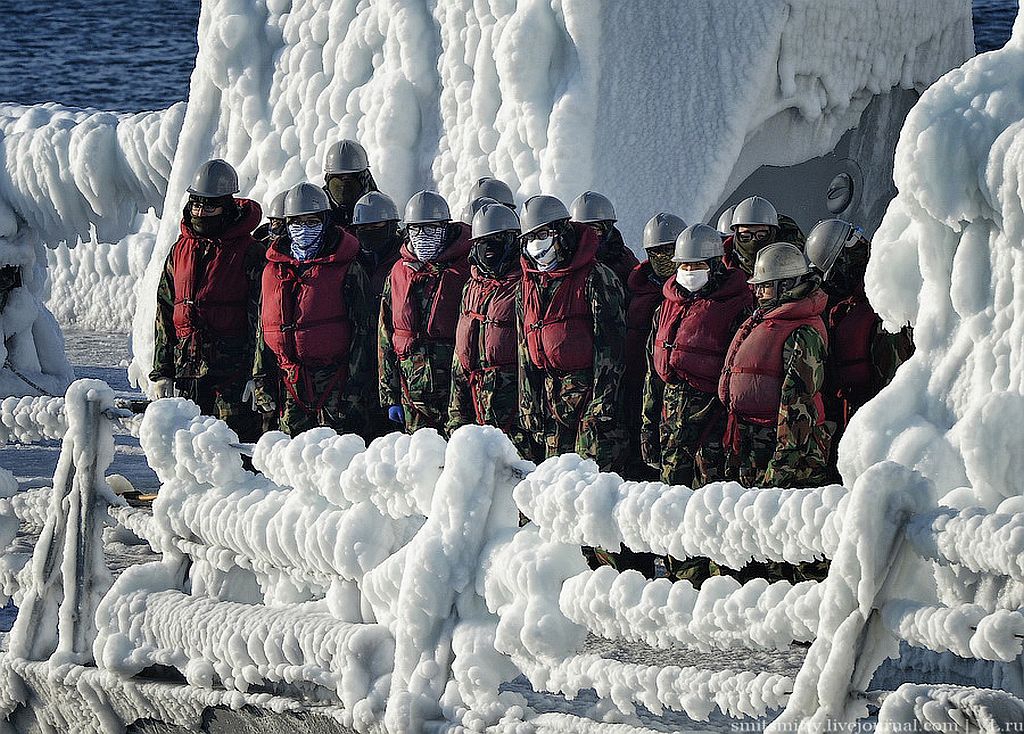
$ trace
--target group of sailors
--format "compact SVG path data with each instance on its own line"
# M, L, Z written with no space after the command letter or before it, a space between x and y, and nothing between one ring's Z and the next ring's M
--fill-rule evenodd
M864 276L871 245L856 224L835 219L820 222L806 236L765 197L752 196L726 211L716 225L688 224L669 212L654 213L643 232L644 262L640 262L618 232L613 202L599 193L586 191L568 206L551 195L532 196L518 210L509 185L482 177L468 194L469 206L456 218L444 197L433 191L416 192L401 214L392 199L377 189L365 150L354 140L341 140L327 152L323 183L300 183L270 200L265 224L258 203L240 196L237 174L225 160L210 160L197 171L159 286L152 385L156 396L183 395L224 420L246 441L276 427L293 435L319 425L371 439L393 430L436 429L445 436L466 423L500 427L530 460L574 451L627 477L694 486L729 478L748 486L816 487L836 478L836 445L852 414L883 387L914 348L908 332L887 334L865 297Z

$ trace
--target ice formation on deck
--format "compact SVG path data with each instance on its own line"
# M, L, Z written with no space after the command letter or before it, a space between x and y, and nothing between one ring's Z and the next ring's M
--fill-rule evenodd
M123 329L135 309L136 376L149 371L156 276L176 232L185 187L197 167L208 157L224 157L239 169L243 193L265 202L283 188L304 179L319 180L326 146L342 136L357 137L368 149L375 178L400 204L418 188L435 187L460 207L476 177L491 173L509 182L519 199L542 191L570 199L585 188L599 188L615 200L627 240L633 244L650 213L665 208L693 221L707 217L736 185L762 164L786 166L829 152L875 97L895 88L920 90L972 53L969 0L909 0L897 8L872 3L851 14L844 0L723 0L713 3L647 3L642 11L627 3L563 0L481 4L472 0L395 0L367 3L357 0L278 0L246 7L231 0L204 1L199 26L199 52L186 105L131 116L47 106L0 106L0 148L9 164L0 174L0 239L60 247L48 257L52 269L50 305L62 323Z
M878 398L856 414L840 448L840 467L847 485L874 463L887 458L917 469L934 481L948 505L959 507L975 504L994 510L1002 504L1007 511L1020 510L1024 455L1020 448L1020 428L1024 419L1024 258L1021 243L1024 238L1024 123L1020 122L1024 101L1024 19L1019 14L1011 39L1004 48L972 59L931 86L908 117L897 148L895 178L899 191L876 234L867 276L868 297L890 327L913 324L916 353Z

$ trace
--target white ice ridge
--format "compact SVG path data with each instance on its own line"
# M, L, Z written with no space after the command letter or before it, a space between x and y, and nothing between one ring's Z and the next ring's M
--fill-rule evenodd
M622 714L635 714L635 704L641 704L655 714L661 714L664 708L682 711L695 720L706 720L715 708L734 718L763 716L769 711L784 706L792 689L793 679L776 673L725 670L713 671L692 667L642 665L622 662L590 654L573 656L562 660L535 660L512 656L514 660L536 689L565 694L572 699L580 690L593 689L601 699L610 699Z
M908 529L908 537L914 545L916 551L926 558L938 561L944 565L953 564L981 573L1007 576L1018 581L1024 581L1024 515L994 512L977 507L969 507L958 511L946 508L916 517ZM1018 505L1012 498L1006 505Z
M219 684L244 692L252 685L266 683L308 684L332 692L354 717L360 731L383 712L394 655L394 641L385 626L344 622L324 610L295 604L286 608L216 601L206 597L189 596L175 590L153 591L151 567L128 568L97 612L99 633L94 646L98 666L129 678L148 666L159 664L177 668L192 686L209 689Z
M1018 730L1024 726L1024 701L1004 691L952 685L922 685L906 683L885 698L879 711L876 730L882 734L891 734L913 730L939 731L950 730L976 731L982 734L995 734Z
M189 549L205 561L211 574L238 566L253 570L268 601L302 601L327 590L335 578L356 581L407 541L423 518L396 520L384 516L367 500L345 509L330 503L324 496L305 490L279 486L267 478L244 471L238 450L231 447L238 437L220 421L200 416L197 406L180 398L156 402L147 409L140 436L148 460L161 481L161 490L152 510L158 537L146 539L164 551ZM352 459L350 453L338 451L339 469ZM270 435L268 442L287 438Z
M562 587L559 604L566 617L601 637L643 642L652 647L664 649L684 645L703 650L739 648L758 649L784 649L794 641L813 641L816 631L823 585L808 581L793 585L785 581L770 583L763 579L755 579L743 585L729 577L713 577L704 582L698 592L687 582L673 583L666 579L646 580L638 572L630 570L619 573L608 566L569 578Z
M980 605L966 604L953 607L930 606L905 600L896 600L884 605L881 618L888 629L910 644L939 652L951 652L962 657L1007 662L1012 662L1021 655L1024 636L1024 615L1020 611L998 610L990 612Z
M882 394L855 415L840 447L840 467L847 485L874 463L887 458L917 469L935 482L943 504L959 508L978 505L992 511L1007 497L1020 497L1024 460L1020 438L1024 415L1024 189L1024 122L1024 18L1018 14L1011 39L1002 49L977 56L931 85L908 116L896 150L894 180L899 190L875 235L867 276L868 296L889 327L913 323L916 352Z
M8 655L0 654L0 674L5 679L21 679L25 684L0 687L0 716L7 717L22 701L18 699L30 690L33 701L32 713L55 730L70 729L68 722L74 722L83 734L107 734L112 731L123 731L125 726L141 719L160 721L194 731L201 726L206 708L221 707L234 711L250 706L277 713L306 711L309 706L292 698L265 693L243 693L236 690L191 688L173 683L141 679L125 679L112 672L95 668L69 665L54 667L49 661L35 662L13 659ZM344 724L348 719L339 706L321 706L316 713ZM85 723L91 714L100 717L100 727L92 728Z
M125 114L70 108L51 103L32 106L0 103L0 150L7 165L0 172L0 239L13 240L26 233L54 248L63 241L73 246L80 241L117 242L132 231L138 215L152 209L161 210L184 116L184 102L160 112Z
M45 440L60 440L67 430L67 422L64 413L64 397L41 397L7 397L0 401L0 445L12 442L30 444Z
M831 151L843 133L855 125L872 96L895 87L922 89L973 52L969 0L911 0L898 4L870 1L851 14L846 0L719 0L713 3L647 2L643 6L606 0L538 0L482 3L475 0L274 0L249 6L229 0L203 2L198 29L199 51L152 258L139 287L134 325L135 377L143 381L150 368L157 276L176 233L185 188L197 167L209 157L223 157L239 169L243 193L264 202L301 179L321 180L324 152L339 137L355 137L367 147L376 182L400 204L421 187L437 188L460 209L476 176L495 175L509 183L519 200L542 191L569 199L593 187L612 196L629 243L638 242L641 225L657 210L675 211L689 221L703 220L729 190L762 164L790 165Z
M831 556L838 545L848 490L838 485L812 489L747 489L730 482L713 483L697 490L654 482L623 481L616 473L601 473L595 463L571 453L547 460L517 486L514 495L519 508L540 526L543 538L615 549L622 543L633 550L683 558L703 555L734 569L740 569L751 560L782 560L795 563Z

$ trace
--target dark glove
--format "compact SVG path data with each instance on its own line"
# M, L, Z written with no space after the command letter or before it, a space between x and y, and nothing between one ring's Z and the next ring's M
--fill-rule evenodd
M387 413L389 421L401 425L405 425L405 417L403 408L399 405L394 405L389 407Z

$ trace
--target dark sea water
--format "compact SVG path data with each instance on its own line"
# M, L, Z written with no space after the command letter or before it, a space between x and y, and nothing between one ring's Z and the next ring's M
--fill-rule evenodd
M197 50L196 37L200 0L0 0L4 31L0 33L0 100L32 104L51 100L71 106L121 111L159 110L185 98ZM1008 40L1017 8L1017 0L973 0L976 46L979 53L1001 47Z

